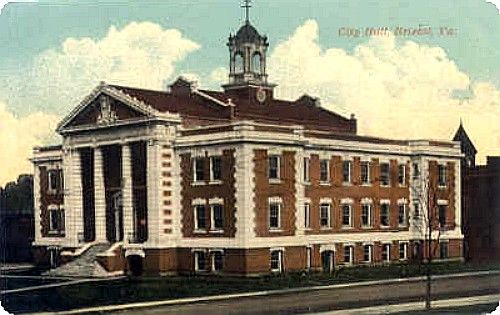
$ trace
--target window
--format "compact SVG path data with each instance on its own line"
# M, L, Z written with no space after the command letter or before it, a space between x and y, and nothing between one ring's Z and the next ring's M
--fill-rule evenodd
M193 163L194 173L194 181L196 182L205 180L204 179L204 158L195 158Z
M328 204L324 203L320 205L320 226L323 228L327 228L331 226L330 217L330 204Z
M399 226L407 226L407 217L406 208L406 204L402 203L398 205L399 209L398 222Z
M271 257L270 256L271 271L276 272L281 272L282 270L282 251L278 250L273 250L270 255Z
M310 180L310 159L307 157L306 156L303 160L303 181L305 182L309 182Z
M406 166L404 164L400 164L398 167L398 181L399 185L405 185L406 170Z
M320 182L327 182L330 180L329 171L329 160L325 159L321 159L323 160L320 160Z
M380 166L380 181L381 185L385 186L389 186L390 184L390 167L388 163L381 163Z
M446 223L446 205L438 205L438 215L439 223L440 227L444 227Z
M221 180L222 178L222 158L219 156L214 156L210 158L211 164L211 176L210 180L215 181Z
M371 204L370 204L365 203L361 205L362 214L361 212L362 222L362 226L366 227L370 227L372 225L371 221Z
M342 207L342 225L345 227L350 227L351 225L351 205L349 204L343 204Z
M270 229L279 229L280 227L280 212L281 204L276 202L273 202L269 204L269 225Z
M223 268L223 253L220 251L214 251L212 255L212 270L216 272L219 271L221 271Z
M62 171L60 170L50 170L47 172L48 180L48 190L51 192L56 192L61 191L62 187Z
M350 183L351 181L351 172L352 162L350 161L343 161L342 170L343 178L343 182L346 183Z
M387 203L383 203L381 204L380 215L380 222L381 226L386 227L388 227L390 224L390 212L389 214L390 205Z
M269 179L278 179L280 178L280 174L279 170L280 166L280 157L275 155L273 156L269 156L268 160L268 164L269 174L268 172Z
M353 260L353 246L344 246L344 263L347 264L352 264Z
M414 205L414 218L419 218L420 216L420 206L418 202L415 202Z
M206 271L206 256L205 251L195 251L194 254L195 254L194 259L195 257L195 271Z
M304 227L306 228L310 228L310 205L309 203L305 203L304 206Z
M402 260L406 260L407 258L407 243L399 243L399 259Z
M206 229L206 221L205 206L203 205L197 205L194 207L195 213L195 229L198 230L202 230Z
M259 53L255 53L252 58L252 71L257 74L261 72L261 57Z
M65 213L63 208L60 208L56 206L49 206L49 233L61 233L65 231Z
M383 244L382 247L382 261L387 262L391 261L390 260L391 245L389 244Z
M239 53L235 55L235 73L243 73L244 71L244 60L243 56Z
M371 245L364 245L363 249L364 253L363 258L364 256L364 262L371 262L372 260L373 246Z
M442 187L445 187L446 185L446 166L444 165L438 165L438 185Z
M370 182L370 163L368 162L361 162L361 180L362 184L369 184Z
M212 230L222 230L224 225L223 206L220 204L215 204L211 205L211 226Z
M448 242L440 242L439 245L440 253L440 257L441 259L445 259L448 258Z
M420 175L420 171L419 164L417 163L413 163L413 177L414 179L418 179Z

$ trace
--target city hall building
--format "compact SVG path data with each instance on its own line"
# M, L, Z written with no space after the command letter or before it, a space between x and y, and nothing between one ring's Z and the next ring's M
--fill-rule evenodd
M310 270L329 271L342 266L396 263L421 257L424 246L427 205L419 197L427 194L438 205L432 208L433 227L440 235L436 256L442 259L462 259L462 236L460 225L460 147L457 142L424 140L393 140L357 135L357 122L353 115L347 118L320 107L318 99L305 95L295 100L276 99L274 93L275 85L268 82L266 70L267 40L247 21L228 41L230 64L229 80L220 91L204 90L180 77L163 92L101 83L60 122L57 131L63 137L62 145L35 148L32 160L34 165L35 233L34 249L38 262L65 263L93 251L97 264L107 273L140 272L167 274L201 272L245 275Z

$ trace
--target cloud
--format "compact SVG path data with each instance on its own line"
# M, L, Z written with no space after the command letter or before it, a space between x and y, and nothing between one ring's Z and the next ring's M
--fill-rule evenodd
M491 3L496 6L497 9L499 14L500 14L500 0L486 0L487 3Z
M67 38L58 48L46 50L36 57L29 72L20 74L16 80L11 78L7 84L10 88L8 94L16 100L15 108L16 112L23 112L21 104L30 104L31 109L38 110L42 109L47 112L67 112L72 108L94 87L101 81L105 81L109 83L153 89L165 89L166 82L174 74L176 63L180 62L190 53L200 48L200 45L188 39L177 29L163 29L160 25L149 22L132 22L121 29L111 26L105 36L101 39L83 38Z
M54 136L54 130L59 117L55 115L45 114L41 112L37 112L24 117L16 117L12 112L8 111L4 103L0 103L0 146L3 150L0 150L0 163L2 171L0 173L0 186L4 186L8 182L16 179L19 174L24 173L32 173L32 166L28 159L31 158L33 147L45 143Z
M402 42L392 35L385 37L373 37L355 48L352 53L336 48L321 48L318 42L318 23L310 19L296 29L291 37L277 45L270 55L268 62L270 81L279 83L276 92L279 97L295 99L304 93L319 96L324 107L347 115L354 112L358 120L359 134L396 138L427 138L452 139L461 118L465 127L480 152L480 159L487 155L500 154L500 92L493 84L486 82L472 82L467 74L459 70L454 61L450 59L442 48L424 45L411 41ZM462 94L462 99L457 98L457 94Z

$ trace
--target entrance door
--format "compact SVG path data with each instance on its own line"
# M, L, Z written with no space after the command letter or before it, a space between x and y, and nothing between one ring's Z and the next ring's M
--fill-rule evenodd
M322 264L323 272L331 273L334 269L334 252L329 250L326 250L321 253Z
M123 210L122 195L121 191L115 193L112 197L112 210L114 218L114 240L117 241L122 241L123 239Z

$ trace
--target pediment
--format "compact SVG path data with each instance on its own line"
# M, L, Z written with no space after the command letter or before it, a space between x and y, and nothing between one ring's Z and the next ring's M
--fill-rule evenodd
M105 125L121 121L144 117L146 116L120 101L113 98L103 93L101 93L90 103L79 112L66 126L71 127L86 125Z
M104 127L118 124L123 122L156 116L158 113L149 106L110 86L101 84L76 107L67 117L62 120L57 129L60 133L69 130L77 129L81 127Z

